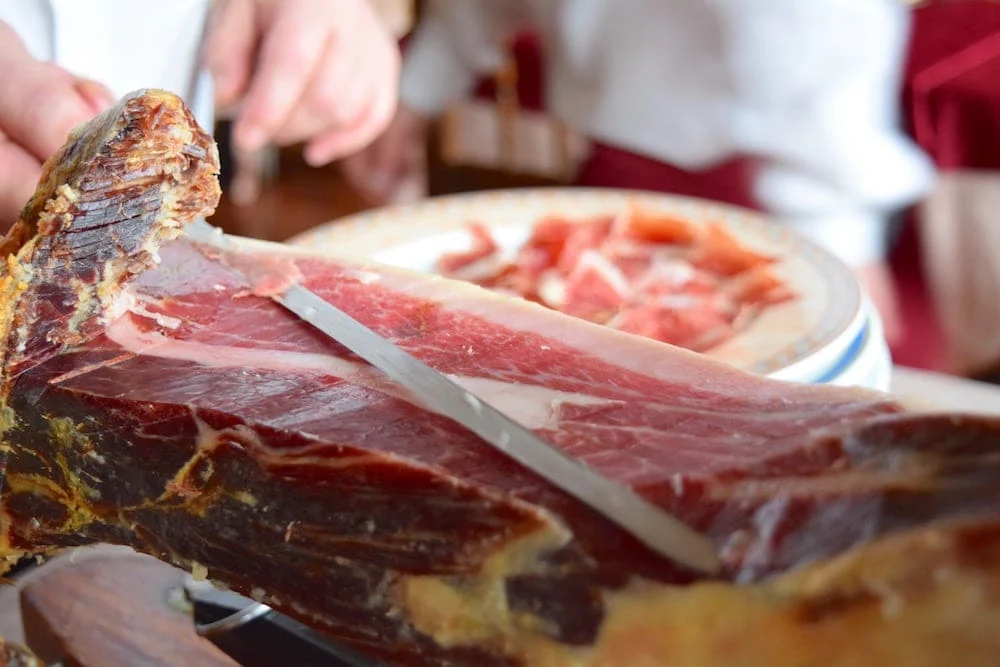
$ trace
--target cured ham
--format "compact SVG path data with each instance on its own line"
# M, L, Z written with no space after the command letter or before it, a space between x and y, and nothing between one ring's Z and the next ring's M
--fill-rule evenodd
M393 665L728 666L948 664L960 650L963 666L993 665L1000 654L1000 425L989 419L911 414L890 397L866 391L800 386L751 376L684 350L598 325L461 282L249 240L224 253L178 238L186 221L212 212L218 197L215 147L176 96L148 91L134 94L78 132L46 168L38 193L4 243L1 412L6 466L0 505L0 550L7 560L96 541L124 544L194 570L288 613L365 654ZM629 486L712 539L726 565L721 576L706 580L648 551L623 531L447 419L424 410L420 401L267 299L230 267L253 265L271 286L297 280L598 471Z
M581 319L697 351L707 351L746 327L763 309L796 297L771 269L774 259L744 247L718 224L696 225L679 217L648 213L630 205L618 215L579 220L551 217L541 219L511 260L482 223L471 224L472 246L468 251L444 254L436 263L436 270L443 275L532 300Z

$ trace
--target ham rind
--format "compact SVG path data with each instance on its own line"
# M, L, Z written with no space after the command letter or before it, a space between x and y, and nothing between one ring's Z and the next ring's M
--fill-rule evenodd
M175 238L180 223L211 212L218 197L215 150L178 99L165 93L136 93L78 133L48 170L34 202L5 243L10 255L4 277L2 423L6 461L2 503L2 555L9 559L97 541L124 544L195 570L302 620L373 658L405 665L949 665L960 649L963 666L996 664L1000 649L1000 422L983 418L912 414L886 395L865 391L795 385L755 377L680 349L612 330L457 281L240 238L227 254ZM707 580L646 550L624 531L483 442L269 300L263 287L300 282L599 472L629 486L714 540L725 564L723 575ZM255 267L252 286L235 267Z

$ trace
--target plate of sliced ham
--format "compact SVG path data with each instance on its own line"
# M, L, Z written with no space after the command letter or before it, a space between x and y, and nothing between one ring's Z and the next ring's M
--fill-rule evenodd
M827 381L834 369L848 366L869 321L861 290L850 270L832 255L758 213L702 200L635 191L549 188L496 191L432 198L418 204L378 209L328 223L292 239L292 243L473 282L483 287L518 296L594 323L703 353L756 373L797 381Z

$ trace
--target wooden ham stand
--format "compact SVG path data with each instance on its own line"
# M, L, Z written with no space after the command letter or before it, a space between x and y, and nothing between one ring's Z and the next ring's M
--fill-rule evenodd
M47 665L74 667L239 667L237 663L209 641L196 633L190 612L180 591L186 573L147 556L117 547L98 546L65 553L19 577L15 584L19 592L25 644Z

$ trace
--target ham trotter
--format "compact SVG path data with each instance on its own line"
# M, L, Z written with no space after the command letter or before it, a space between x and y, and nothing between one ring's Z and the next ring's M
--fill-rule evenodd
M219 196L215 147L176 96L138 92L77 132L47 167L37 194L4 244L0 411L5 463L0 509L2 555L9 559L97 541L124 544L201 573L287 613L370 656L393 665L695 666L926 665L996 665L1000 647L1000 422L983 419L913 414L884 394L797 385L754 377L684 350L597 325L466 283L239 238L225 255L176 236L185 221L211 213ZM271 301L230 267L255 265L273 273L270 286L295 279L602 474L629 486L712 539L726 564L723 576L704 580L656 556L614 525L443 417L424 411L420 401Z

